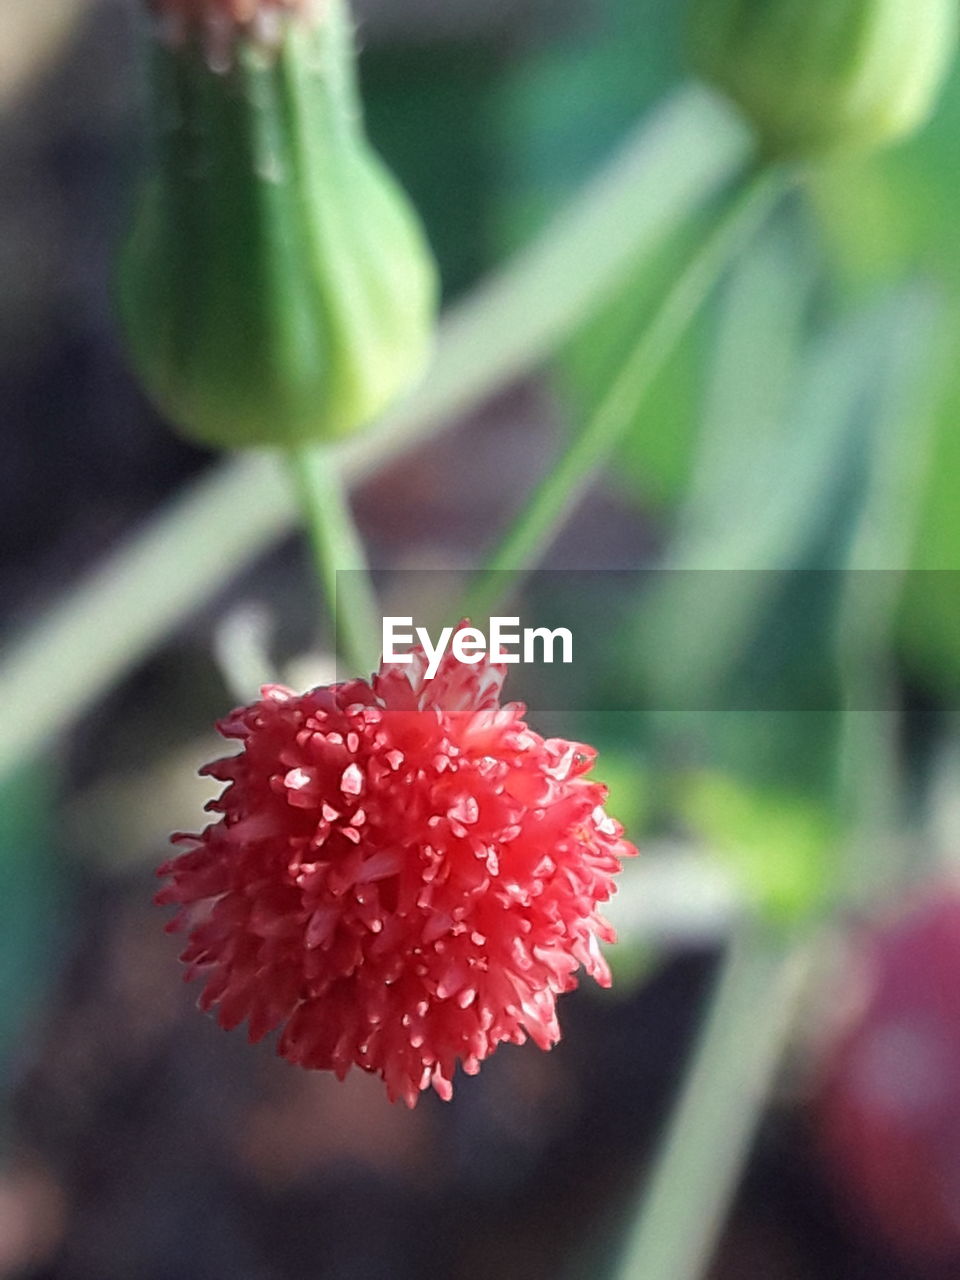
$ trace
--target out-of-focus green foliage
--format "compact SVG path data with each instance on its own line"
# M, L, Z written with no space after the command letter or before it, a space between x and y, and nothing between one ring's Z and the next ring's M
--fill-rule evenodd
M501 216L504 239L510 244L526 233L573 187L588 178L600 158L632 124L683 78L682 29L683 7L655 0L595 0L571 9L567 23L542 49L518 62L497 96L496 139L503 206Z
M811 347L817 332L896 281L925 268L959 294L947 322L960 327L960 256L951 212L960 202L960 172L955 153L960 104L960 80L954 72L932 125L909 144L873 160L845 160L808 173L775 231L761 238L731 282L725 308L703 319L670 362L638 413L614 480L649 509L651 501L677 530L668 564L722 568L841 568L847 565L865 503L897 527L898 498L884 514L881 494L897 485L875 474L876 459L891 448L878 437L885 401L896 448L926 450L928 397L888 380L914 376L895 367L904 346L897 325L911 323L911 303L828 333ZM785 717L756 734L711 732L706 771L691 771L688 794L664 787L688 818L707 819L702 782L736 802L720 804L701 834L730 849L741 848L751 890L777 912L806 911L830 891L840 850L840 713L818 717ZM523 123L512 203L515 227L535 223L561 181L574 181L590 167L593 139L604 134L591 112L602 98L608 131L654 96L682 70L681 6L626 6L610 0L601 21L579 31L577 53L561 38L534 66L521 68L510 102L513 135ZM802 696L811 678L822 687L843 605L839 582L817 612L792 619L767 596L775 580L760 573L753 584L742 574L716 601L698 587L701 625L690 628L690 601L662 654L680 685L705 690L736 660L742 689L750 690L751 662L777 666L784 697ZM678 228L655 258L643 261L599 315L586 324L557 367L557 383L573 421L583 421L600 399L701 228L692 223ZM960 467L960 380L942 407L913 564L960 567L960 512L954 499ZM905 583L906 642L921 671L960 671L960 596L945 577L943 593L923 589L923 608L914 607L911 584ZM632 79L621 76L625 47L649 20L658 59L637 56ZM749 856L768 813L781 812L765 863ZM929 64L928 92L952 47L947 40ZM628 681L645 670L625 653L621 661ZM929 389L938 377L936 350L923 376ZM871 561L871 568L903 567L897 558Z
M636 408L632 427L620 449L615 483L649 507L664 513L682 494L689 477L694 445L697 436L703 362L709 327L709 318L702 314L669 358ZM556 367L556 383L572 416L582 419L592 412L629 355L635 335L642 332L668 284L684 262L707 222L699 217L673 234L656 255L640 264L607 306L576 335Z
M498 253L493 231L500 206L499 161L494 142L495 105L503 77L502 64L493 43L478 39L423 46L416 44L372 45L364 50L360 65L368 131L378 150L397 173L426 226L428 238L440 264L445 297L456 296L492 264Z
M956 494L960 471L960 364L952 354L960 340L960 249L955 214L960 205L960 74L953 72L931 125L911 145L864 163L853 174L835 165L815 177L812 190L834 266L850 298L859 299L870 290L912 268L924 272L942 293L945 313L939 340L944 348L934 442L925 459L926 483L911 563L914 569L940 572L939 583L919 573L906 583L900 630L913 678L953 700L960 689L960 507Z
M776 918L791 920L810 912L825 901L834 882L840 832L839 824L823 802L796 789L753 786L732 775L706 772L693 774L685 791L683 806L687 819L706 841L709 848L733 869L747 899Z
M683 7L650 0L606 0L590 9L534 60L521 65L501 98L499 135L505 150L504 206L500 216L503 242L510 245L531 231L572 186L585 179L615 138L683 77ZM596 408L659 300L706 226L706 220L695 219L669 236L655 254L644 256L602 309L582 327L556 364L555 376L562 398L574 420L584 421ZM636 424L622 450L627 467L617 471L617 480L654 505L666 504L683 490L696 428L698 373L704 349L704 325L701 320L669 359L637 412Z
M0 783L0 1080L14 1058L31 1008L62 956L51 949L56 912L66 880L63 867L57 855L55 802L58 782L49 763L42 767L30 766L13 773Z

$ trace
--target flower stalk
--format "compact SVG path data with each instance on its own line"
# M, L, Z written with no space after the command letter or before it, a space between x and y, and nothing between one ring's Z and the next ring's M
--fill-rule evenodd
M635 410L736 253L745 245L784 188L784 174L780 169L763 167L746 171L714 226L666 294L648 326L644 329L610 390L532 491L518 516L493 551L468 598L464 613L482 619L498 601L506 581L513 585L522 574L535 566L569 515L611 459L635 418Z
M616 1280L699 1280L705 1273L751 1146L757 1116L765 1103L790 1028L796 1000L805 971L807 951L804 938L776 934L756 921L744 922L728 946L694 1056L638 1216L626 1239Z
M334 626L338 656L349 666L351 675L368 676L377 666L380 629L378 606L371 582L363 544L353 519L349 498L337 460L323 446L305 446L288 451L287 456L304 520L316 572Z

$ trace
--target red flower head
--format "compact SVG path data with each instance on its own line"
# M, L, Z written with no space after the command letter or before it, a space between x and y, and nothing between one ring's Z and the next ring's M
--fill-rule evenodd
M603 986L611 980L597 940L612 941L615 934L596 908L611 896L621 859L636 852L602 808L607 789L586 777L596 753L580 744L541 737L524 723L521 703L498 704L505 670L487 662L465 666L448 653L434 679L425 679L426 659L418 649L408 665L384 665L373 679L318 688L300 696L281 686L265 686L260 702L234 712L217 727L243 744L239 753L206 766L203 771L229 784L211 807L223 815L200 834L173 837L189 848L159 870L169 881L157 901L182 907L168 928L189 930L186 977L207 976L200 1007L217 1007L219 1024L229 1029L246 1020L253 1042L282 1025L277 1051L292 1062L345 1074L353 1064L383 1076L390 1096L412 1106L427 1085L449 1099L457 1061L471 1075L500 1042L524 1043L528 1035L544 1050L560 1040L555 997L575 987L581 965Z

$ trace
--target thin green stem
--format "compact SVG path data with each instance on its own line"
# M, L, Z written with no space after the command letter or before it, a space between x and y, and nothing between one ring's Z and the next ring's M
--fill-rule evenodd
M466 615L482 619L501 596L508 583L512 586L520 575L534 566L553 540L569 514L607 464L635 418L636 408L737 251L746 243L783 188L782 171L768 168L747 170L717 222L669 290L605 397L535 488L518 517L497 546L468 597Z
M764 1103L789 1030L795 997L804 971L804 952L797 942L750 922L742 927L729 945L698 1046L649 1185L642 1211L630 1230L617 1272L617 1280L699 1280L705 1271L752 1142L756 1118Z
M379 612L369 575L364 549L351 512L349 500L337 460L328 449L312 446L290 449L289 460L302 510L318 577L335 630L338 656L351 667L351 675L367 675L376 665L380 635Z

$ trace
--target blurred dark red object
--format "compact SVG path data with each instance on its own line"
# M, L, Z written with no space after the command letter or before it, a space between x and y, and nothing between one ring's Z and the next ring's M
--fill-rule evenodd
M860 940L850 979L859 986L856 1012L827 1061L816 1110L820 1146L846 1213L854 1215L862 1228L881 1239L904 1261L922 1267L954 1262L950 1275L960 1269L960 885L944 882Z

